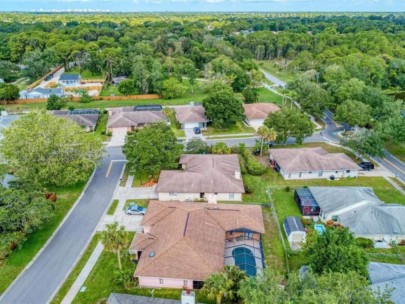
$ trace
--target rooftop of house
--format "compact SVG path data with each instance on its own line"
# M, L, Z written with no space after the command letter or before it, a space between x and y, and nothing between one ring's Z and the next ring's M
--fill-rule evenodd
M83 113L70 113L73 111L65 110L58 110L56 111L51 111L52 115L63 117L71 120L75 122L80 126L86 127L90 127L94 128L98 122L99 114L95 113L89 113L91 114Z
M246 116L248 120L262 119L266 119L268 117L269 113L273 113L281 109L276 105L272 103L253 103L251 104L245 104L243 105L245 112L245 116Z
M199 105L190 105L188 106L180 106L175 108L176 116L177 121L182 124L185 123L202 123L207 122L209 121L207 117L205 115L205 110L203 106Z
M374 291L378 291L382 292L387 289L393 289L391 296L391 300L396 304L403 303L405 296L405 289L403 288L405 285L405 265L398 265L394 264L382 263L370 262L368 268L369 272L369 276L371 283L371 287Z
M51 94L59 95L63 93L63 88L44 88L38 87L34 89L30 92L35 92L46 95L53 95Z
M273 149L269 150L271 159L275 160L284 172L299 172L322 171L349 170L360 170L360 167L344 153L329 153L319 146L314 148L295 148Z
M107 124L107 128L118 128L129 127L147 124L155 123L168 120L164 113L160 111L134 111L130 112L114 112L109 116Z
M59 80L62 81L79 81L80 79L80 75L78 74L70 74L64 73L60 76Z
M211 273L221 271L224 266L224 253L226 238L226 232L238 229L245 229L259 233L265 233L261 207L256 205L222 204L213 204L182 202L172 202L150 201L148 211L141 222L141 226L150 228L149 233L137 233L130 247L131 252L142 251L134 276L173 278L197 280L205 280Z
M193 193L245 193L243 182L241 177L239 160L237 155L199 155L187 154L181 156L179 162L182 166L183 170L163 170L160 175L156 190L158 192Z

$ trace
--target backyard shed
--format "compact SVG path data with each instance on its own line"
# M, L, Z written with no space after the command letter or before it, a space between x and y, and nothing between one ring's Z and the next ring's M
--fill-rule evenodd
M306 239L306 232L304 227L299 217L295 216L289 216L284 220L283 227L292 250L300 250L301 248L301 243L305 243Z

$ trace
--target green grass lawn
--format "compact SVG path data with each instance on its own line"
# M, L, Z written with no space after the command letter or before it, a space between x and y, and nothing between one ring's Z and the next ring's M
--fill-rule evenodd
M266 102L273 103L278 105L282 105L283 100L282 96L279 95L265 88L260 88L258 89L259 95L259 102Z
M118 270L118 264L116 254L104 251L101 255L95 266L84 284L87 289L83 292L80 291L72 303L100 303L105 301L112 292L146 296L151 297L151 289L132 287L129 289L125 289L121 286L117 285L113 282L114 272ZM154 294L155 298L166 298L180 300L181 290L175 289L155 289ZM136 266L131 262L130 257L125 253L122 261L124 270L134 271ZM197 291L197 298L198 302L208 303L212 303L199 293ZM130 237L131 241L134 235L132 232ZM53 303L59 303L59 301L55 301L56 297ZM69 281L73 282L74 278ZM62 297L58 297L60 300Z
M294 80L300 73L295 72L284 69L279 62L273 61L258 61L259 67L273 75L278 78L286 82L288 82Z
M113 85L104 85L102 90L100 94L102 96L123 96L123 94L119 92L117 87Z
M82 70L81 74L79 68L80 67L75 67L64 73L67 74L80 74L82 79L103 79L105 78L101 73L93 74L89 71L87 70Z
M178 122L175 115L175 110L171 108L165 108L164 111L165 115L169 118L171 128L176 137L185 137L185 133L184 130L181 129L181 125Z
M127 166L125 166L125 167L122 178L121 177L120 183L120 187L125 187L129 176L129 171Z
M223 135L230 135L235 134L248 133L253 135L255 131L252 127L246 126L243 122L239 122L229 128L225 129L217 129L211 126L209 126L207 130L203 131L204 135L208 136Z
M108 119L108 115L107 113L103 113L103 110L100 115L98 123L94 132L94 134L100 137L104 142L112 140L111 139L111 137L107 135L106 136L106 131Z
M393 144L386 147L388 151L398 158L399 159L404 162L405 162L405 143L400 143L398 144Z
M21 248L16 249L7 259L0 261L0 293L4 292L5 290L26 266L43 246L59 225L65 216L71 208L79 196L85 184L80 184L72 187L49 189L51 191L56 192L58 199L55 205L55 213L51 220L44 225L43 229L37 231L31 234Z
M61 303L63 299L66 295L76 279L79 275L88 260L98 243L99 239L99 234L96 234L92 239L86 249L82 256L59 290L58 291L58 292L52 300L51 303L54 304Z
M139 173L135 174L134 179L132 185L132 187L141 187L147 182L151 179L149 175L144 172Z
M112 215L114 214L116 209L119 202L119 200L115 199L110 206L107 212L107 215Z

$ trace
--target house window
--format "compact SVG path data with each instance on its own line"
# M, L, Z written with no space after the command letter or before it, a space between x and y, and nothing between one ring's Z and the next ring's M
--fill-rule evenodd
M302 172L299 172L299 178L303 177L302 176Z
M188 285L188 280L183 280L183 286L187 287Z
M204 282L202 281L193 281L193 289L200 289L204 286Z
M288 178L291 178L291 173L289 173L288 176Z
M229 193L229 199L232 200L234 199L234 193Z
M346 173L350 173L350 170L346 170Z
M312 171L309 171L309 174L312 174Z
M338 222L338 216L337 215L333 215L332 217L332 221L336 222L337 220Z
M160 278L159 280L159 284L164 284L164 280Z
M176 193L170 192L169 191L169 196L176 196Z
M323 173L323 171L319 171L321 172L318 172L318 176L321 177L322 177Z
M253 237L253 233L251 232L246 232L244 233L245 239L252 239Z

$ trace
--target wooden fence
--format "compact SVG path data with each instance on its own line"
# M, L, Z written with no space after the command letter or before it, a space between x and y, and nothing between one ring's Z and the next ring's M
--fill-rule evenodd
M111 101L130 100L145 100L156 99L160 99L160 96L157 94L147 94L145 95L139 95L117 96L99 96L93 97L91 98L95 101ZM15 101L13 103L20 104L42 103L47 102L47 98L38 98L36 99L19 99ZM78 102L80 101L80 97L73 97L68 99L73 102Z

